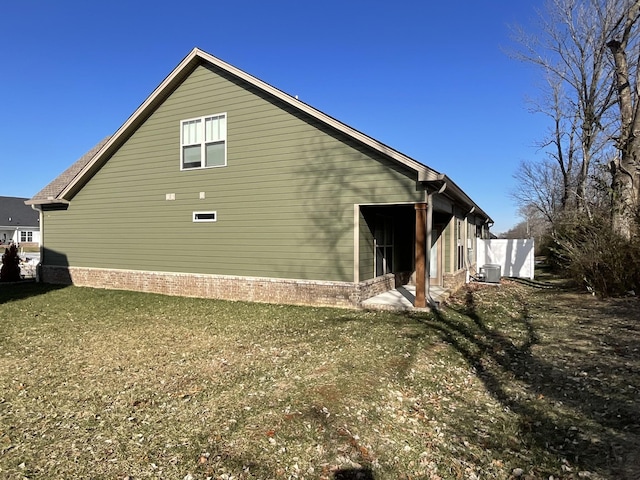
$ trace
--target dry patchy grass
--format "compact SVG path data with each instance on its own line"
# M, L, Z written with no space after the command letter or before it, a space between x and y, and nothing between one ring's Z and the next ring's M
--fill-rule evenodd
M0 478L166 478L173 479L324 478L433 478L635 478L632 469L640 439L640 329L637 300L601 300L567 291L503 281L501 288L476 286L460 293L438 314L398 314L228 302L80 288L56 288L32 284L0 286Z

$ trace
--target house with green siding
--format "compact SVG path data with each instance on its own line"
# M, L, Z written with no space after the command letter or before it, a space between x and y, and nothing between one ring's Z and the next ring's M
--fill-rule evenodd
M249 301L356 307L365 299L404 283L416 283L416 306L428 304L430 286L439 285L451 289L464 284L469 270L475 269L476 238L487 237L492 219L446 176L206 52L194 48L121 127L26 202L39 210L42 239L40 279L45 282Z

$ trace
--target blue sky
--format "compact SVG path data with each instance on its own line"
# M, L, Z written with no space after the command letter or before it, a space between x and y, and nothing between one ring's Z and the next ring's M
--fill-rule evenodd
M532 145L546 133L544 119L529 113L525 99L536 95L540 79L534 68L510 59L503 50L512 46L508 26L515 23L530 25L543 0L461 0L457 2L328 0L321 2L236 0L232 2L192 1L187 2L139 1L22 0L4 3L0 17L0 166L0 195L31 197L105 136L112 134L195 46L255 76L454 179L495 221L494 232L505 231L520 220L509 194L516 186L512 176L520 161L540 154Z

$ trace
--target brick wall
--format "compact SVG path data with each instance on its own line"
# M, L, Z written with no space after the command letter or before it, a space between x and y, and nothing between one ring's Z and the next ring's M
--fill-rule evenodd
M361 301L388 290L395 288L395 276L391 274L356 284L345 282L313 281L250 277L243 277L197 274L106 269L75 267L57 267L44 265L42 269L42 282L49 283L148 292L179 296L198 297L257 302L354 308L359 306Z
M388 274L361 282L358 286L360 291L359 294L359 301L362 301L377 295L396 288L396 278L394 274Z
M466 283L466 269L462 269L452 273L443 273L443 287L453 293L460 288Z

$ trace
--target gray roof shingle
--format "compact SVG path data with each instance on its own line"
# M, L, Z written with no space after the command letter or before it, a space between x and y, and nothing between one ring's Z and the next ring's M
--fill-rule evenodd
M47 185L35 195L31 198L30 203L46 200L55 199L75 178L111 137L106 137L80 158L61 174Z
M0 228L30 227L39 228L39 212L35 211L29 206L25 204L26 198L0 196Z

